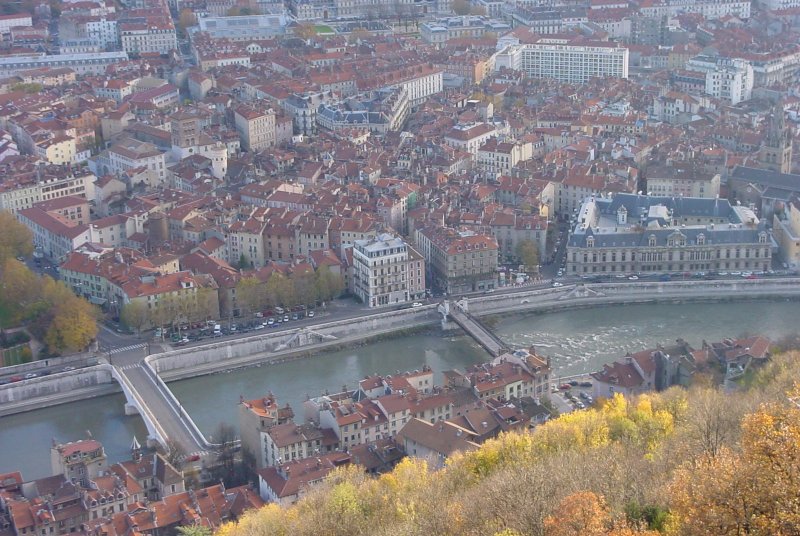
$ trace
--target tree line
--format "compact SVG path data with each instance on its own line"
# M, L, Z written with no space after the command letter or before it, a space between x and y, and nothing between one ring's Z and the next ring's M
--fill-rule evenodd
M432 471L423 460L406 458L390 473L371 478L355 465L339 469L290 509L271 504L219 529L216 536L305 535L393 535L596 536L671 535L704 536L800 534L800 420L798 376L800 351L777 356L754 376L750 385L730 393L701 379L688 390L678 387L625 400L620 394L585 411L564 415L531 431L504 434L473 452L451 456L444 470Z
M96 308L84 299L75 295L67 285L47 275L41 276L30 270L26 264L16 259L30 256L33 251L32 236L29 229L20 223L9 212L0 212L0 227L3 231L0 235L0 305L7 325L24 324L30 333L45 344L47 353L56 354L85 350L96 337L98 312Z
M286 308L292 308L298 306L312 306L319 303L327 302L341 295L344 285L342 278L327 267L320 267L313 271L297 271L288 276L275 271L264 283L253 275L242 277L237 284L235 291L241 315L246 315L280 306Z

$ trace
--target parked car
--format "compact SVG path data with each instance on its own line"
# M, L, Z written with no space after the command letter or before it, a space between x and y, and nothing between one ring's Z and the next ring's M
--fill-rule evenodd
M580 383L580 387L586 388L590 388L593 386L592 382L588 381L585 381Z
M288 315L284 315L283 318L283 322L289 322L290 319Z
M310 311L308 311L307 315L309 318L313 318L315 316L315 312L312 310Z
M639 277L635 275L632 275L628 277L628 280L638 280L639 278Z
M32 379L38 377L38 374L36 373L29 373L24 376L24 379Z
M562 287L563 285L562 283L558 282L554 282L552 285L552 287Z
M573 387L577 387L579 384L580 383L576 380L571 380L573 381L567 382Z
M267 319L266 324L266 325L271 326L275 324L275 318L271 317Z
M414 308L421 307L424 305L420 302L414 302L411 307Z
M560 390L570 390L572 386L567 383L563 383L565 384L561 384L559 387Z
M23 380L24 379L22 376L16 375L9 378L10 382L18 382Z

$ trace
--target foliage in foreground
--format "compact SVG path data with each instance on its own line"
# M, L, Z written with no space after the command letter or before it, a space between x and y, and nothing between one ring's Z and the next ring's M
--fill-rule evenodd
M486 443L479 451L454 457L443 471L430 471L424 462L407 458L391 473L372 479L352 467L343 469L288 510L271 504L219 529L217 536L325 535L532 535L541 536L666 534L677 535L787 535L800 533L800 411L789 398L800 393L794 382L800 367L797 363L800 353L790 353L777 357L759 373L747 391L728 393L706 387L695 387L687 391L678 388L629 400L617 397L596 408L560 417L530 433L508 434Z

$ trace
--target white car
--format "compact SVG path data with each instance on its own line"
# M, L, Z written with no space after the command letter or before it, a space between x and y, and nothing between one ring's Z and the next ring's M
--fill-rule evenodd
M632 275L628 277L628 280L638 280L639 278L639 277L635 275Z
M420 302L414 302L411 307L414 308L421 307L424 305Z
M558 282L554 282L552 285L552 287L562 287L563 285L562 283Z

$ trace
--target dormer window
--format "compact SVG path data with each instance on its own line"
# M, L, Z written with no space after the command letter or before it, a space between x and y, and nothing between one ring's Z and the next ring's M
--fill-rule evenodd
M767 234L766 232L763 232L759 233L759 243L762 244L766 244L767 242Z
M705 245L705 237L702 233L697 236L697 244L700 245Z
M656 245L656 236L654 235L650 235L648 239L648 246L651 247L655 247Z
M589 248L593 248L595 244L595 240L594 237L591 236L587 238L587 247Z

